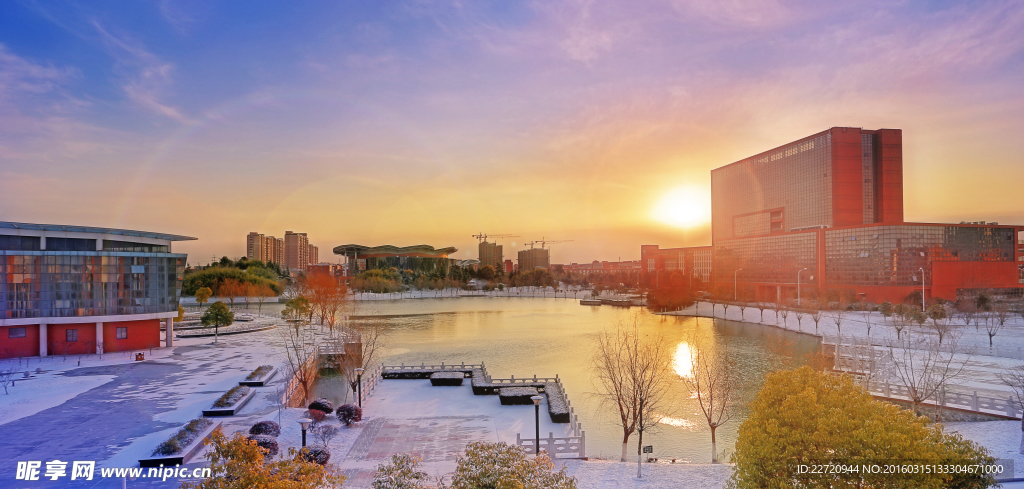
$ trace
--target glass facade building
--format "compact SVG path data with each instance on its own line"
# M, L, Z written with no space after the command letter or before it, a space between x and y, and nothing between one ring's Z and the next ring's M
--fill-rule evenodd
M1015 228L948 225L906 225L863 227L825 231L825 282L847 286L920 286L932 274L932 262L1015 262Z
M714 246L714 254L713 281L721 283L730 283L734 281L741 283L784 284L796 284L797 272L802 269L808 269L801 277L805 280L817 275L818 232L799 232L779 235L736 239L717 242Z
M752 236L865 224L902 222L902 168L901 131L890 129L870 131L857 128L833 128L711 171L712 189L712 241Z
M981 222L954 224L908 223L903 221L902 132L897 129L868 129L835 127L712 171L712 282L722 290L735 288L746 296L750 290L759 299L768 300L796 294L798 275L801 287L851 291L872 302L901 302L913 293L953 300L962 292L996 288L1004 293L1020 294L1024 283L1024 227ZM645 273L666 269L678 260L656 258L657 245L641 246Z
M95 353L160 346L160 321L167 326L167 345L172 344L172 318L177 316L187 255L171 253L171 242L195 238L165 234L103 228L0 222L0 357L46 355L50 352L77 353Z
M184 273L185 256L154 253L31 251L0 250L0 318L77 317L176 312Z

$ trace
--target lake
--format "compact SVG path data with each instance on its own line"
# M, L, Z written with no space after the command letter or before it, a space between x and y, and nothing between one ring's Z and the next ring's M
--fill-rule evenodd
M353 305L352 320L364 320L368 316L386 320L389 329L384 364L484 363L493 378L559 376L587 434L587 452L590 457L618 459L621 451L622 431L615 406L601 401L591 367L598 333L640 314L642 333L662 336L673 355L672 374L685 374L689 367L688 339L695 333L709 339L713 348L727 350L734 359L740 386L732 418L716 431L721 460L729 459L740 423L747 417L746 406L760 388L767 372L801 365L806 356L818 350L818 338L759 325L705 318L652 315L641 309L604 306L582 306L574 299L499 297L466 297L456 298L359 301ZM710 433L696 400L681 381L673 380L658 429L644 434L644 445L654 445L653 457L698 463L711 462ZM341 378L326 378L320 386L324 393L345 392ZM629 457L636 457L636 434L630 438ZM755 319L759 312L751 307L745 314Z

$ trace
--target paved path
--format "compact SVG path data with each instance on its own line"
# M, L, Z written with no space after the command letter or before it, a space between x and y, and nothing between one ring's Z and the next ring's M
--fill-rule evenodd
M151 450L167 436L160 431L173 429L200 415L203 409L258 365L268 362L267 355L254 353L258 343L264 343L271 338L259 337L234 336L230 342L222 340L217 347L207 343L175 347L172 354L157 360L138 362L126 360L110 365L75 368L67 371L41 374L71 377L115 376L112 381L84 392L59 405L0 426L0 487L14 487L17 461L47 461L56 459L64 461L96 461L98 465L122 467L136 466L139 453ZM57 481L25 482L33 487L121 487L121 481L72 482L67 477ZM127 485L131 487L151 486L138 481ZM178 487L169 481L158 487Z

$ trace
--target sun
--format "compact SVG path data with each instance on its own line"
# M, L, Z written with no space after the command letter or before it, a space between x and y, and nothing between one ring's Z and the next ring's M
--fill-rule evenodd
M709 222L709 207L706 193L687 187L679 187L666 192L653 208L652 217L656 220L675 227L690 227Z

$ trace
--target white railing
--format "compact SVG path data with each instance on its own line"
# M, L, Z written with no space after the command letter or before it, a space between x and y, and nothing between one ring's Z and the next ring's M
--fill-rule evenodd
M947 407L984 414L989 414L1014 418L1021 418L1022 413L1019 404L1013 396L999 397L993 397L980 395L975 391L969 393L947 389L942 389L938 394L938 403L933 399L926 400L920 404L933 407ZM875 396L911 402L910 389L903 385L871 381L866 387L869 393Z
M960 345L954 349L947 344L940 345L940 351L947 353L951 353L971 355L986 356L1024 360L1024 348L1018 347L982 346L966 346ZM869 340L871 346L886 348L900 348L899 342L891 338L871 338L869 339L859 339L853 341L859 341L861 345L868 345ZM841 338L828 335L822 335L822 344L839 344L842 340L851 341L845 337Z
M479 364L465 364L464 362L460 364L446 364L442 362L440 365L427 365L424 363L418 366L414 365L406 365L403 363L398 366L391 365L387 366L380 367L389 371L408 371L431 370L460 370L483 369L485 368L483 363Z
M540 439L540 449L548 452L552 458L586 458L585 441L585 434L558 376L552 377L536 377L516 378L512 376L506 379L492 379L487 372L484 364L467 364L463 363L453 364L427 365L423 362L419 365L380 366L379 371L398 372L407 371L411 372L428 371L462 371L478 369L482 371L486 383L494 385L541 384L556 383L569 410L569 425L566 430L567 436L555 437L553 433L549 433L549 437ZM524 449L528 453L533 454L537 453L535 438L523 438L521 434L517 433L516 444Z
M912 402L912 398L910 388L900 383L891 383L893 365L891 354L886 350L889 346L869 343L863 339L858 338L844 344L841 338L831 337L825 339L825 343L835 345L834 370L856 374L865 376L866 382L862 382L869 393L878 397ZM1013 396L997 397L978 395L977 391L966 391L951 387L942 387L934 398L926 399L922 404L933 407L946 407L979 413L1018 418L1022 415L1019 402ZM968 349L970 353L963 350L944 347L945 353L976 354L977 348ZM891 347L897 347L891 342L884 342Z
M544 450L552 458L585 458L585 432L581 432L579 436L555 437L550 431L548 437L539 439L531 438L522 438L521 434L517 433L516 444L524 449L527 454L538 454L538 441L540 450Z
M373 390L377 385L381 379L381 375L383 370L383 365L379 365L369 376L364 376L365 384L361 387L364 398L368 396Z

